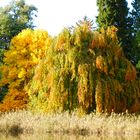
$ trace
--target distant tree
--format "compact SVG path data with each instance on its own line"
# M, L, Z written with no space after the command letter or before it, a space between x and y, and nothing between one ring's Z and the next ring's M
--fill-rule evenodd
M113 26L117 27L118 31L117 34L122 47L123 47L124 52L126 56L130 59L131 59L131 42L132 38L131 33L131 25L132 27L131 19L132 18L128 17L129 10L127 6L127 1L125 0L97 0L98 11L99 13L97 18L97 22L99 26L99 27L108 28L106 27L114 25Z
M133 8L131 13L133 20L133 33L135 37L137 33L139 30L140 32L140 0L133 0L132 4Z
M140 76L140 31L138 32L136 33L138 34L136 34L134 43L135 47L134 53L135 53L136 62L136 66L139 78Z
M4 7L0 7L0 48L3 49L8 49L9 44L11 39L20 32L21 32L21 30L28 28L34 28L33 20L36 15L37 9L37 8L31 5L27 5L24 0L17 0L19 1L12 0L10 4Z
M132 4L133 8L131 12L132 22L133 20L133 27L132 25L133 29L132 31L133 39L133 49L132 53L134 57L134 61L136 65L137 64L137 66L135 66L139 69L138 72L140 69L140 61L138 65L137 63L140 59L140 0L133 0Z

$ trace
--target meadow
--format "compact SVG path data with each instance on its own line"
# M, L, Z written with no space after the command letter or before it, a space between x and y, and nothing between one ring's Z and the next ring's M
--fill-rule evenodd
M51 139L68 139L68 136L70 137L69 139L84 139L82 138L91 139L120 139L125 137L127 139L139 139L140 137L140 115L124 113L118 114L114 113L108 114L103 113L103 114L92 113L87 115L79 115L76 111L70 114L68 112L48 114L42 113L36 113L29 111L23 110L4 113L0 113L0 137L2 140L2 136L5 136L18 138L23 139L27 139L27 135L30 139L36 139L34 138L42 139L46 139L47 137Z

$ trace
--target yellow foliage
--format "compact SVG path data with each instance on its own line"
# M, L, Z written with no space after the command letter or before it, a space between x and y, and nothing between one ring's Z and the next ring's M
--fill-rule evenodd
M40 30L36 30L34 31L29 29L25 29L27 30L24 30L12 39L10 49L3 55L5 55L4 60L4 65L1 67L5 67L6 70L6 66L9 72L7 76L7 77L4 77L5 73L3 70L3 80L4 78L13 79L19 78L23 79L27 78L30 74L28 73L31 73L31 69L36 66L37 63L45 56L47 47L49 46L51 42L50 41L51 39L46 31ZM9 85L13 83L10 83L10 79L9 81Z
M85 113L88 112L90 107L92 107L93 99L92 97L93 95L92 91L93 92L92 74L91 76L92 71L91 66L88 64L81 64L80 66L79 64L78 71L78 90L77 92L78 96L78 100L80 111L85 112Z
M116 34L118 30L115 26L110 26L109 29L108 27L106 32L107 36L110 36L114 42L117 38L117 35Z
M96 108L96 112L98 113L102 113L103 109L103 99L102 95L103 97L102 92L102 85L101 81L98 81L96 87L95 94Z
M28 102L28 96L25 92L21 91L23 92L16 90L18 89L9 89L9 93L6 95L4 99L0 105L0 111L3 112L14 110L26 108L26 106Z
M66 29L55 38L54 41L48 50L47 54L43 60L39 64L35 70L35 74L32 79L28 86L27 90L29 94L30 103L29 104L32 109L42 109L48 112L51 111L58 111L71 110L76 108L82 112L89 112L95 110L100 113L105 112L111 113L111 111L118 112L122 112L126 110L130 111L139 110L139 102L135 99L140 97L140 86L139 82L135 82L136 80L136 71L132 64L128 60L128 63L119 44L116 33L117 29L113 26L106 29L101 29L100 32L96 31L92 31L88 26L84 24L83 26L78 27L71 31ZM36 63L40 60L36 59L36 53L40 54L38 50L30 53L30 55L34 60L30 65L34 65L35 61ZM135 108L137 104L138 108ZM133 100L135 101L133 104Z
M117 57L115 58L119 58L118 59L124 55L123 52L122 48L120 47L114 47L114 50L115 54L113 54Z
M110 45L109 47L108 40L112 39L110 40L113 40L109 43L117 44L118 46L118 39L116 34L117 30L117 28L113 26L109 27L108 26L107 30L106 30L102 28L100 31L100 34L98 31L94 31L93 36L92 44L92 48L104 48L111 47Z
M96 57L96 68L102 72L104 72L106 75L108 70L107 69L107 65L105 60L103 56L100 55Z
M98 44L100 48L105 47L106 47L105 42L106 44L105 39L105 38L103 34L99 34L98 39L99 43L98 41Z
M18 78L25 78L26 72L27 71L23 68L21 68L20 72L18 74Z
M46 50L47 50L51 43L51 38L46 31L42 30L37 30L25 29L11 40L10 47L10 49L5 52L4 56L4 63L1 67L2 71L2 78L0 82L2 86L8 84L10 90L7 96L8 96L8 98L12 97L10 96L9 95L12 89L18 90L14 93L22 92L24 89L24 88L28 83L32 76L32 71L39 62L40 60L44 58L46 54ZM5 102L8 100L4 99L4 103ZM12 93L12 94L14 94L13 90ZM20 95L19 93L18 95L16 96ZM12 103L12 98L11 101Z
M92 48L93 49L97 47L99 47L99 37L100 33L96 31L93 33Z
M111 112L110 109L111 111L110 107L111 109L110 101L109 100L111 96L110 94L111 94L110 90L110 86L108 82L109 81L106 81L104 87L104 99L105 97L104 101L105 99L104 104L104 111L107 112Z
M132 65L128 60L127 63L127 67L125 76L125 80L128 81L132 81L136 80L136 69L135 69L133 65L132 67Z
M70 41L70 34L68 30L66 29L64 29L64 31L58 35L58 37L56 41L55 49L59 51L62 51L68 49L68 48Z

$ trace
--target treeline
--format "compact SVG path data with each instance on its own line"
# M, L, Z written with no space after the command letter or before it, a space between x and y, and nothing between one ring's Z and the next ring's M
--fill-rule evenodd
M136 58L139 58L138 54L132 55L131 52L135 49L139 50L139 29L138 18L133 18L135 9L133 9L131 14L128 15L128 10L126 1L116 2L98 0L97 2L99 9L99 14L97 18L97 22L100 28L93 30L92 27L92 21L86 17L81 21L79 21L75 27L69 28L65 28L57 37L51 37L46 31L42 30L26 29L20 32L10 40L10 45L8 45L1 62L0 71L1 69L1 78L0 82L1 90L1 95L0 111L7 111L26 108L34 111L53 112L60 112L68 110L70 112L76 109L77 110L82 113L89 113L95 110L98 112L124 112L127 110L130 112L140 112L140 81L135 66L130 62L137 63ZM130 17L134 23L128 25L123 23L129 21ZM140 1L134 1L132 5L137 5ZM127 12L121 12L122 8L127 8ZM131 50L130 47L126 48L127 43L132 45ZM104 11L103 8L105 5L108 10ZM18 3L27 4L22 0ZM121 10L118 16L117 14L118 10ZM117 6L118 6L116 10L112 8ZM120 14L122 19L118 18ZM100 12L104 12L101 15ZM112 13L115 16L111 16ZM132 43L128 43L129 40ZM139 4L138 6L137 11L139 8Z

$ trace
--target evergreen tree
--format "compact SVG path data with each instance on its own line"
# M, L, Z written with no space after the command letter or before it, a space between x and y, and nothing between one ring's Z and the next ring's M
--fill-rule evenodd
M132 3L133 8L131 13L133 20L133 31L135 37L137 33L139 30L140 32L140 0L134 0Z
M136 70L140 71L140 61L138 64L138 62L140 59L140 0L134 0L132 3L133 8L131 12L131 14L133 21L132 19L133 23L133 27L132 25L133 29L132 31L133 39L133 55L134 53L133 57L134 55L135 64L137 64L136 68L137 67L138 69Z
M131 28L132 24L131 21L132 21L130 17L128 17L128 15L129 9L128 9L126 0L97 0L97 3L99 14L97 18L97 22L99 27L107 28L109 26L115 25L113 26L117 27L118 31L117 35L118 35L121 46L123 46L123 49L126 56L130 59L131 57L131 39L132 41L131 32Z

